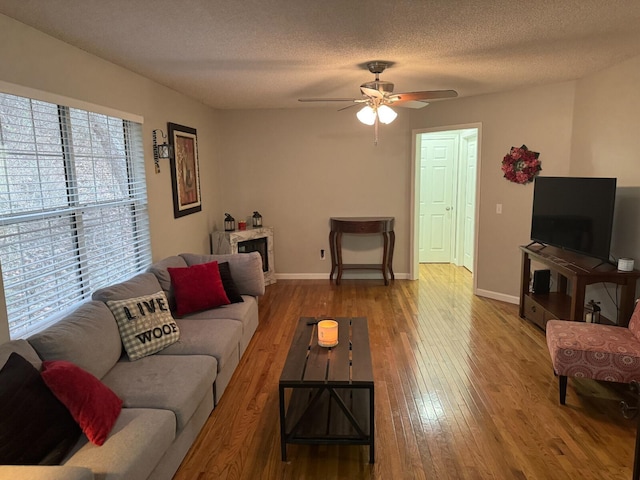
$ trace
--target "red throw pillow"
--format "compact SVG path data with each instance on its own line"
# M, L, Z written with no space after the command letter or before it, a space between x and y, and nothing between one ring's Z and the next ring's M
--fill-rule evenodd
M171 278L171 283L176 301L176 314L180 317L192 313L229 304L231 304L225 292L219 271L217 262L198 264L183 268L167 268Z
M103 445L113 427L121 411L123 401L116 394L93 375L68 361L44 361L41 375L45 383L53 393L67 408L89 440L96 445Z

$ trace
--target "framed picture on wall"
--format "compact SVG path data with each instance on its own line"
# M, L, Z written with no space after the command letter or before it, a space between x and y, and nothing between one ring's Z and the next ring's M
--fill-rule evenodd
M170 160L171 166L174 212L174 219L201 211L201 197L199 173L199 166L196 129L168 122L168 131L169 141L173 147L174 154Z

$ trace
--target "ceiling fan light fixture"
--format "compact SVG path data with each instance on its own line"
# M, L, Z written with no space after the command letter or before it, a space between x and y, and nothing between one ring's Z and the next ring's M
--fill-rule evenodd
M397 116L397 113L387 105L382 105L378 107L377 113L379 120L384 124L389 124L395 120Z
M362 108L362 109L358 111L356 115L359 121L364 124L369 125L374 125L376 117L376 112L371 106L367 105Z

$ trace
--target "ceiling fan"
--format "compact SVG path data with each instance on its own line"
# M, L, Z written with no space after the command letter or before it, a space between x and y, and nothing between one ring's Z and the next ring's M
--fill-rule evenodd
M393 94L394 84L390 82L379 79L379 75L392 64L391 62L377 61L371 61L366 64L369 71L376 76L374 81L365 83L360 86L362 98L300 98L299 102L352 102L352 104L339 110L343 110L359 104L364 104L363 108L355 115L362 123L374 126L374 142L377 146L379 123L390 124L398 115L390 106L396 106L412 108L421 108L429 104L425 101L457 97L457 92L453 90L439 90L397 93Z

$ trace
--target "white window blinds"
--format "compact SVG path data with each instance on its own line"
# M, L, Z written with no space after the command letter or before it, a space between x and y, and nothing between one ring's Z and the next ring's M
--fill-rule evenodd
M141 124L130 121L22 97L0 93L0 257L11 338L21 337L44 326L90 297L94 290L129 277L145 269L151 260Z

